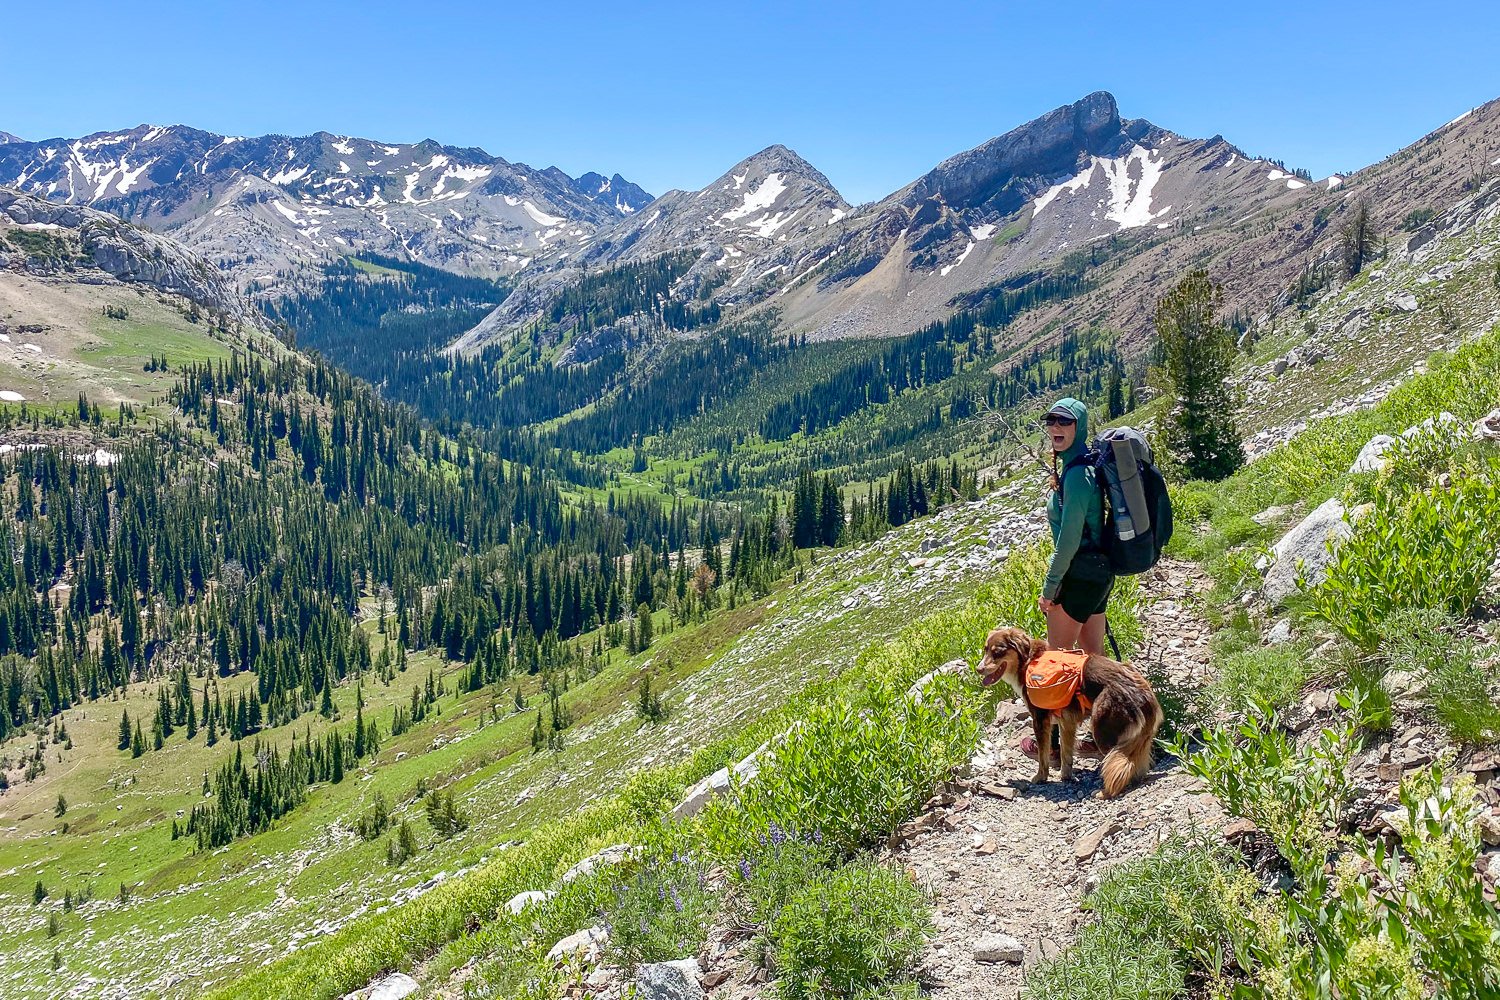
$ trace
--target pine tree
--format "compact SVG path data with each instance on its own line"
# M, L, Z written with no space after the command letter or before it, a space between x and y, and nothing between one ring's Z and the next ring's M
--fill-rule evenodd
M637 716L654 724L660 722L665 716L665 708L661 696L652 691L651 677L648 673L643 680L640 691L637 707Z
M362 696L357 700L353 753L356 760L362 760L366 753L366 736L362 712Z
M531 738L531 743L534 753L539 752L546 745L547 737L543 726L542 713L539 708L536 713L535 723Z
M1235 418L1236 403L1224 380L1231 374L1236 358L1233 332L1216 317L1222 302L1222 289L1210 280L1206 271L1193 271L1158 303L1154 321L1162 355L1160 373L1175 403L1166 420L1165 445L1191 477L1212 480L1223 479L1245 462Z
M1362 200L1355 205L1340 234L1340 247L1346 276L1352 278L1359 274L1367 263L1375 257L1375 237L1370 219L1369 202Z
M126 750L130 749L132 740L132 734L130 722L128 714L128 710L122 710L122 714L118 739L117 748L121 750Z
M1123 416L1126 411L1122 366L1117 362L1111 366L1106 386L1106 419L1111 421Z
M146 745L140 725L139 721L136 721L134 733L131 744L131 752L133 758L139 758L146 752Z
M637 617L639 621L639 627L637 637L637 651L644 651L651 646L653 639L653 630L652 611L648 604L642 603L637 610Z

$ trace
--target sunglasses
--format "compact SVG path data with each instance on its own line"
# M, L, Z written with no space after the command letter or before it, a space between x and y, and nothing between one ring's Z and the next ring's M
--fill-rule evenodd
M1043 426L1071 426L1077 423L1075 419L1052 414L1047 414L1042 418L1041 422Z

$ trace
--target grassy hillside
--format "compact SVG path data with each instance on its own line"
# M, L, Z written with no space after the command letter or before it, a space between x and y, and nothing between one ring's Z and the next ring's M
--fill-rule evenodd
M134 290L115 284L66 283L15 273L0 274L0 324L9 329L0 345L0 388L44 409L56 404L73 405L82 392L95 403L111 407L122 401L158 414L166 412L152 406L170 387L175 377L171 372L186 364L227 359L232 349L245 343L241 335L218 330L187 301L144 289ZM151 364L153 358L166 358L166 368ZM20 402L6 395L6 402Z

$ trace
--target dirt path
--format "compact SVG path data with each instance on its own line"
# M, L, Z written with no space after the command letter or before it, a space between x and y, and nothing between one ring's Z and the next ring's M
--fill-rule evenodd
M1159 765L1145 782L1114 801L1100 799L1096 762L1079 762L1079 780L1067 786L1055 781L1037 788L1024 787L1035 765L1017 750L1017 737L1031 727L1018 706L1005 705L985 737L973 769L974 790L934 809L918 822L932 826L899 847L897 856L935 896L938 931L925 954L921 973L933 997L984 1000L1017 996L1025 967L1069 944L1087 918L1078 905L1111 865L1149 853L1161 839L1196 824L1201 828L1222 826L1226 818L1215 800L1181 770ZM1196 610L1205 579L1190 563L1165 563L1146 578L1143 615L1151 660L1159 656L1175 680L1200 679L1207 670L1209 628Z

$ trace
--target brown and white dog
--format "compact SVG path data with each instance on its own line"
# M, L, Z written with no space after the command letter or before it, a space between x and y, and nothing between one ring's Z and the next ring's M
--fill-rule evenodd
M999 627L988 634L978 671L986 685L1003 680L1014 688L1030 711L1038 750L1038 769L1034 781L1041 783L1049 781L1052 727L1060 726L1061 779L1072 780L1074 747L1078 725L1091 714L1093 735L1104 757L1101 768L1104 797L1115 797L1150 770L1153 741L1162 721L1162 710L1147 680L1132 666L1093 654L1085 661L1080 693L1093 703L1091 713L1084 708L1084 700L1076 695L1069 705L1055 712L1035 707L1028 696L1023 677L1027 664L1049 648L1047 643L1016 627Z

